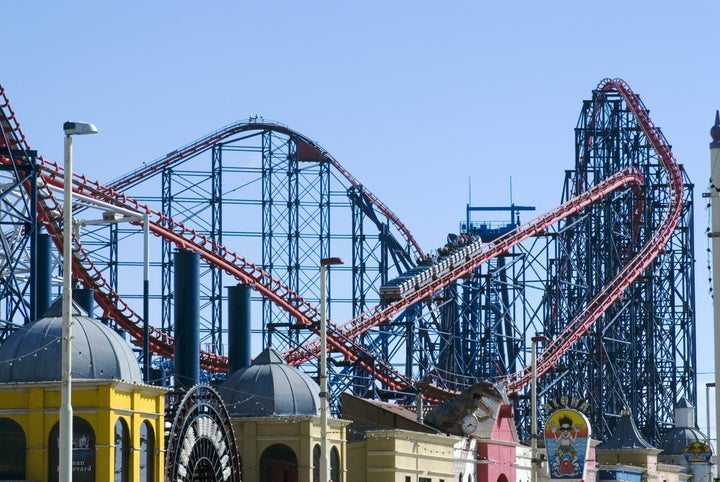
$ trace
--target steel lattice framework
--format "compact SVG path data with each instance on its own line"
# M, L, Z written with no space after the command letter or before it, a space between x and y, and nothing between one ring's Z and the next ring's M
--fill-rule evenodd
M613 418L605 416L629 408L643 434L650 440L657 441L665 428L671 425L674 405L683 396L696 401L696 372L693 246L693 185L685 177L683 211L677 226L665 247L646 270L604 314L591 329L560 361L563 370L576 376L549 375L545 381L546 394L577 396L588 400L593 408L592 422L600 439L612 432ZM552 337L587 304L597 290L622 271L630 258L656 234L670 206L667 173L635 117L619 93L596 89L591 100L585 101L575 132L576 157L574 170L567 172L563 192L564 202L624 168L632 166L641 170L646 182L641 194L630 191L606 199L589 207L579 215L565 220L558 230L554 258L548 273L549 296L544 306L545 334ZM640 215L635 214L637 205L643 206Z
M76 175L73 180L74 195L133 214L122 224L87 224L74 240L74 277L96 292L95 298L106 317L141 341L143 320L132 307L139 304L141 215L147 216L151 234L151 348L157 367L173 357L173 250L188 248L201 256L201 362L207 374L222 374L227 365L224 286L242 282L253 286L253 350L272 344L292 364L316 375L320 258L342 256L347 265L332 267L329 282L329 380L332 392L412 402L420 391L429 402L441 400L481 379L493 380L516 394L519 431L526 433L529 338L538 332L553 338L540 356L542 398L569 395L590 400L595 433L601 439L613 430L613 414L630 407L646 437L653 442L672 420L672 406L682 395L696 402L692 216L692 187L676 165L661 134L649 121L646 109L621 81L603 82L585 102L575 132L576 156L574 169L566 173L561 206L494 239L488 239L479 253L461 260L412 295L381 304L378 290L392 279L414 269L425 254L399 219L326 151L310 139L282 125L256 118L228 125L104 185ZM19 219L4 236L6 273L20 273L27 262L39 220L58 246L61 209L52 193L63 186L62 168L43 159L38 169L5 98L2 120L5 150L0 156L21 207L3 203L3 217ZM32 320L28 278L17 277L2 297L11 325ZM465 232L474 233L473 223L464 224Z

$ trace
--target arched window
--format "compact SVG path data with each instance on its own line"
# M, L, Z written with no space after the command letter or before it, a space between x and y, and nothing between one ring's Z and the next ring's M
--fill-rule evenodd
M320 478L320 458L321 450L320 445L316 444L313 449L313 482L319 482Z
M11 419L7 418L0 418L0 480L10 480L14 479L21 480L25 479L26 438L23 429L18 423Z
M95 475L96 471L95 464L95 434L93 429L89 422L79 417L73 417L72 465L73 482L95 482ZM50 432L48 443L49 450L48 459L48 481L55 482L59 480L59 423L56 423L53 427Z
M332 482L340 482L340 460L339 453L336 447L332 447L330 454L330 475Z
M260 482L298 482L298 466L297 457L294 451L286 445L282 444L275 444L265 449L260 458Z
M155 440L154 430L149 421L145 421L141 424L140 431L140 452L139 456L140 468L140 482L153 482L154 466Z
M119 418L115 425L115 436L114 440L115 444L115 451L114 480L117 482L123 482L129 480L129 466L130 444L129 430L126 423L123 418Z

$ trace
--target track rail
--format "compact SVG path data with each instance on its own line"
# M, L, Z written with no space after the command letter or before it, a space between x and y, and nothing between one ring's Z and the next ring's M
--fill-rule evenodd
M91 198L124 210L148 215L150 232L171 242L180 248L194 251L208 262L245 283L251 284L256 290L296 318L298 322L318 332L320 315L318 310L298 294L260 268L205 236L100 183L73 173L73 193ZM77 238L73 236L73 255L72 266L74 278L95 289L95 300L103 310L103 315L113 319L137 340L143 340L143 320L113 289L93 262ZM62 250L63 242L62 229L63 209L58 203L51 188L64 189L64 174L62 166L41 157L38 161L40 168L38 179L38 202L39 220L46 228L58 250ZM0 91L0 104L4 118L0 126L12 149L30 150L3 89ZM350 358L359 354L364 359L372 359L366 349L351 340L340 338L329 325L328 342L330 348ZM168 358L173 358L174 338L150 326L150 351ZM201 368L217 372L227 372L227 358L212 353L200 352ZM379 380L390 386L395 386L399 379L405 386L412 382L387 364L380 362L381 374ZM192 145L184 149L186 159L208 148ZM149 174L142 168L128 178L138 180ZM368 371L379 365L360 362L360 366ZM210 136L214 141L231 135L236 132ZM272 124L283 132L296 135L289 129ZM11 158L0 156L0 163L10 164ZM168 162L156 169L167 168ZM139 219L130 223L141 225ZM257 124L251 124L252 129L257 129ZM326 155L318 150L318 155Z
M309 138L281 124L273 122L235 122L215 131L195 141L169 153L117 179L107 183L107 189L117 192L121 192L142 181L159 173L164 169L181 163L209 149L216 144L240 133L256 130L268 130L285 134L299 142L305 153L311 153L317 156L317 160L327 160L354 187L362 187L364 193L375 207L381 211L397 228L414 248L418 256L423 256L424 252L409 230L391 210L366 188L328 152Z
M616 190L631 185L642 185L645 181L640 171L634 168L627 168L582 194L489 243L483 244L478 254L449 271L437 279L425 285L402 299L385 306L379 306L362 314L337 328L344 338L352 339L374 327L390 320L395 316L412 305L429 298L436 292L457 279L472 273L475 269L489 260L505 252L530 237L540 234L553 224L579 211ZM308 361L319 354L319 340L314 340L304 345L304 349L282 354L289 363L295 365Z
M648 115L647 110L625 82L619 79L604 79L597 88L603 93L615 91L621 95L657 154L668 176L668 186L670 197L670 205L661 227L626 266L551 343L547 345L537 362L537 377L543 376L573 344L586 333L596 320L612 305L663 249L673 233L682 214L683 196L682 172L661 132L654 125ZM628 185L639 186L645 182L640 171L634 168L627 168L558 207L484 246L482 251L475 257L409 296L384 307L380 306L360 315L339 327L341 335L350 340L387 321L408 307L427 298L455 280L469 274L480 265L508 250L529 237L539 234L555 223L579 211L616 190ZM297 365L319 355L319 339L304 344L303 349L283 354L290 364ZM526 367L498 383L510 391L518 390L528 385L531 378L530 367ZM434 399L444 399L457 394L442 388L418 382L414 386L422 386L425 396ZM640 218L642 205L637 202L634 215L636 220ZM395 386L395 390L412 390L411 386Z
M674 157L668 144L659 129L655 127L641 101L625 82L620 79L604 79L598 86L598 90L604 93L615 91L620 94L659 157L660 161L668 176L668 185L670 204L660 228L625 267L554 340L548 343L537 360L537 376L540 377L553 367L564 353L582 336L586 333L596 320L616 301L635 279L647 269L655 258L661 252L672 235L682 215L683 203L683 184L682 172ZM530 366L525 368L509 377L503 384L510 391L518 390L531 382Z
M125 189L169 166L182 162L210 148L213 144L244 131L268 129L292 136L316 151L320 159L327 160L354 186L360 186L359 182L324 150L305 137L281 125L272 123L236 123L219 130L105 186L81 176L73 175L73 191L150 217L150 229L154 234L170 241L181 248L194 250L210 263L242 281L253 285L257 290L297 318L299 322L317 331L318 310L260 268L206 237L119 193L119 189ZM396 371L388 363L369 357L365 349L353 341L361 334L387 321L413 304L427 299L434 293L526 239L544 231L550 226L619 189L643 184L643 177L637 169L627 168L569 201L487 245L474 257L407 297L385 306L378 306L340 326L329 324L328 347L369 372L391 390L414 391L421 384ZM681 216L683 199L682 173L661 133L652 123L641 101L622 80L604 79L597 88L604 93L615 91L621 95L657 154L667 174L671 202L662 226L631 261L545 349L538 359L537 376L545 374L648 266L668 242ZM96 289L96 302L136 339L142 339L142 320L109 286L77 239L73 239L73 271L75 276ZM64 182L62 168L40 157L41 170L38 180L39 217L60 250L62 243L62 210L49 187L61 188ZM0 105L5 117L1 125L5 138L11 139L11 148L30 149L0 85ZM290 364L298 365L319 355L319 341L315 340L284 355ZM150 345L154 353L172 358L173 339L152 327ZM374 205L391 220L421 255L421 250L407 229L391 211L365 190ZM517 390L529 384L530 372L527 367L501 382L507 390ZM227 359L210 353L201 353L202 368L216 371L226 371ZM426 384L423 388L427 398L442 399L455 394Z

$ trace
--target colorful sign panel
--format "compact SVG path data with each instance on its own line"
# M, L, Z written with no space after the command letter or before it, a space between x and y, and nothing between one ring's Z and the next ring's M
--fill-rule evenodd
M548 458L548 466L551 479L580 479L584 477L585 464L590 442L591 431L589 422L585 415L575 409L563 408L552 413L545 424L545 441Z
M698 462L707 463L710 459L712 455L712 450L707 444L702 442L697 441L690 444L683 450L683 454L687 462Z

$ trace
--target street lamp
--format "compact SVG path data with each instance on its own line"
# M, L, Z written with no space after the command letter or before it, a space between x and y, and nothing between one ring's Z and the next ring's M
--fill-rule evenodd
M328 462L328 436L327 432L328 426L328 397L327 374L327 341L326 296L326 272L327 266L343 264L343 259L336 257L329 257L320 259L320 363L319 371L320 391L321 433L320 475L319 482L327 482L330 480Z
M64 482L72 481L72 460L73 438L72 423L73 413L71 401L72 337L72 181L73 174L72 161L72 136L98 133L93 124L81 122L65 122L62 127L65 134L64 147L64 183L63 232L63 274L62 317L61 404L59 416L60 420L59 461L59 479Z
M531 482L537 482L537 473L539 466L537 443L537 373L537 344L541 342L550 342L549 338L545 336L535 336L531 338L531 435Z

